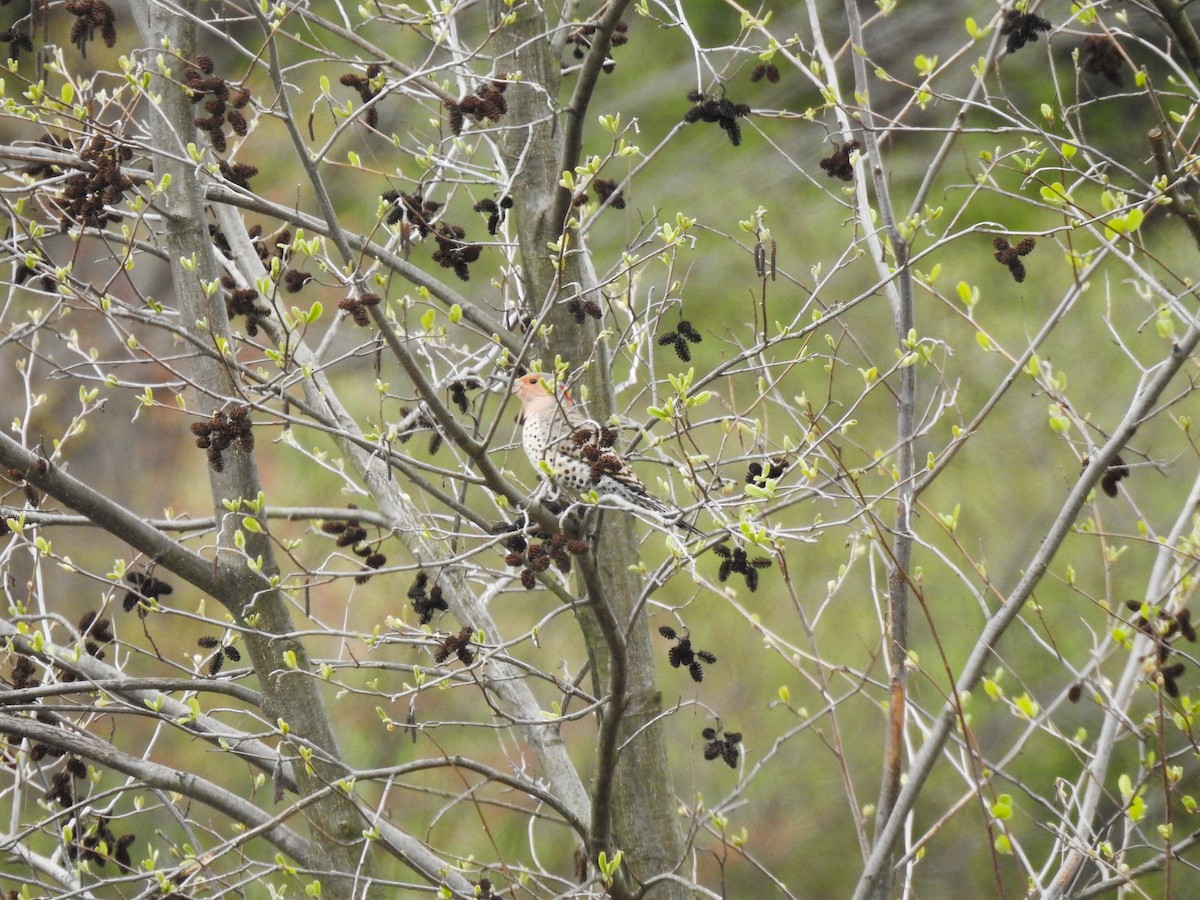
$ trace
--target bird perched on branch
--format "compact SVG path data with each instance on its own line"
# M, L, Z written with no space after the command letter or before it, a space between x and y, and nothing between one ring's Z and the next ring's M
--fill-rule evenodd
M520 398L523 408L522 446L531 462L542 476L546 474L540 463L545 462L551 471L550 478L559 489L574 495L594 491L598 495L615 497L662 520L698 535L703 533L683 520L681 510L652 496L632 468L613 448L617 432L589 420L580 412L564 388L555 393L543 373L529 373L515 380L513 391Z

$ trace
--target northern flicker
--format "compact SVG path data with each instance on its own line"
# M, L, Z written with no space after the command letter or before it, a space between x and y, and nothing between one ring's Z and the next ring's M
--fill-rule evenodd
M543 373L529 373L517 379L512 388L523 404L522 446L534 467L544 474L541 463L545 462L553 472L552 480L559 489L574 495L594 491L600 496L614 496L663 520L697 534L704 533L682 520L683 511L652 496L632 468L612 447L616 432L587 419L574 404L566 390L552 393Z

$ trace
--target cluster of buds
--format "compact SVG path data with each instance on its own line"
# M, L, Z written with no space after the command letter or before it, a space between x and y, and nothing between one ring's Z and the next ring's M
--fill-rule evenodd
M96 134L80 152L84 171L67 177L61 201L65 214L60 221L60 228L65 232L73 222L85 227L103 228L108 223L121 221L122 216L105 209L123 202L125 192L133 189L133 182L120 171L119 163L132 158L132 151L127 147L112 143L102 136Z
M465 118L469 117L474 123L484 120L497 121L508 111L507 102L503 95L508 85L502 76L480 85L473 94L469 94L456 101L447 101L446 105L449 110L449 122L451 130L456 136L461 134Z
M853 166L850 160L851 154L861 146L857 139L853 139L837 147L829 157L821 159L819 165L830 176L848 182L853 179Z
M772 559L765 557L750 559L743 548L737 547L731 550L723 545L716 545L712 549L715 554L722 559L719 569L718 576L719 581L724 582L733 574L741 574L744 578L747 589L753 593L757 590L759 579L758 570L770 567L773 563Z
M571 570L571 556L585 554L591 549L586 541L569 538L564 534L557 533L552 535L537 535L542 539L530 543L522 534L515 534L505 540L504 545L508 552L505 558L505 564L513 568L522 567L521 581L526 590L532 590L536 585L536 574L548 570L553 564L560 572L567 573Z
M440 220L433 229L433 234L439 248L432 254L432 259L444 268L452 269L461 280L468 281L470 277L469 265L479 259L483 249L481 245L469 243L464 240L466 233L464 228Z
M449 608L440 586L436 584L429 588L429 576L423 572L419 572L407 593L407 597L412 601L413 609L417 614L421 625L426 625L431 621L435 613L439 611L448 611Z
M8 59L19 59L21 52L32 52L33 48L32 40L28 34L19 30L14 26L0 32L0 42L9 44Z
M342 85L355 89L358 93L363 104L367 104L380 93L382 86L381 80L382 68L379 64L370 64L367 68L365 74L349 73L342 75L339 80ZM378 125L378 114L376 106L371 106L366 113L365 120L367 125L373 129Z
M101 645L111 643L115 639L111 627L111 623L108 618L100 617L94 612L89 611L83 615L77 626L79 633L84 637L84 648L86 653L96 659L103 659L106 655ZM80 677L76 672L64 668L61 673L61 681L66 682L73 682L78 681Z
M1100 481L1101 488L1107 496L1115 498L1118 494L1118 485L1121 480L1129 476L1130 470L1123 458L1118 454L1102 475ZM1089 458L1085 457L1082 462L1082 469L1086 469L1089 464Z
M752 70L750 77L751 82L758 82L765 79L771 83L778 83L780 80L780 72L777 66L772 62L758 63Z
M244 137L248 131L248 124L241 110L248 104L251 95L245 88L231 87L225 79L215 75L212 58L201 56L184 71L185 83L190 91L193 105L203 102L207 116L196 118L193 123L197 128L206 133L215 152L222 154L228 149L224 128L226 122L239 137ZM212 99L204 100L211 95Z
M363 572L355 576L355 582L359 584L367 583L373 571L386 564L386 556L380 552L376 546L367 542L368 534L355 517L348 517L341 520L334 520L323 522L320 529L323 533L337 537L336 546L342 548L349 547L355 555L361 558L365 568Z
M377 305L383 301L381 297L373 293L365 293L358 295L351 294L339 301L338 308L346 312L359 327L368 327L370 323L369 307Z
M136 607L139 611L139 615L144 618L146 613L146 609L140 602L144 600L154 602L161 596L168 595L173 592L173 587L169 584L158 579L148 572L144 573L135 571L127 573L124 580L132 588L124 594L122 607L125 612L130 612Z
M683 121L688 124L700 121L718 124L726 132L733 146L739 146L741 142L741 129L737 119L748 116L751 110L749 106L744 104L736 104L724 97L712 98L699 91L691 91L686 97L693 105L684 116Z
M687 668L692 679L698 683L703 681L703 672L702 663L711 665L717 663L717 657L709 651L693 648L689 636L680 636L671 626L662 626L657 630L664 637L677 643L668 650L668 660L673 668Z
M109 817L97 814L95 823L88 827L81 841L67 846L67 854L72 859L84 863L94 863L99 867L104 867L110 857L123 871L134 871L128 848L136 840L136 835L132 833L116 836L109 826Z
M249 191L250 187L249 179L257 175L259 171L257 167L251 164L238 162L230 163L221 158L218 162L219 171L225 181L234 186Z
M100 645L114 642L115 637L111 629L111 622L108 618L98 616L96 612L88 611L81 619L78 624L78 629L85 641L84 648L89 655L97 659L103 659L106 655Z
M225 645L220 638L209 636L198 638L197 645L202 648L216 650L209 662L208 675L215 678L220 672L226 659L235 662L240 662L242 657L240 651L232 645Z
M614 209L624 209L627 205L622 193L618 188L618 183L614 180L595 178L590 182L590 187L594 189L596 202L602 206L607 200L609 206ZM576 207L585 205L588 201L588 194L586 189L573 196L572 203Z
M1159 609L1152 620L1147 618L1147 611L1143 604L1135 600L1128 600L1125 605L1127 609L1138 614L1132 622L1133 627L1156 643L1152 662L1154 673L1161 681L1163 690L1170 698L1178 698L1180 694L1177 679L1184 673L1186 666L1181 662L1167 664L1174 649L1171 642L1181 634L1190 644L1197 641L1197 633L1190 619L1190 610L1184 608L1171 615Z
M414 230L423 238L428 235L431 228L430 220L441 206L439 202L421 197L419 194L409 194L389 189L380 196L390 206L384 222L389 225L402 224Z
M736 768L740 753L739 747L742 737L741 733L725 731L720 733L717 728L707 727L701 731L702 736L707 742L703 750L704 760L713 760L721 757L730 768Z
M566 303L566 308L578 325L582 325L589 316L598 320L602 318L602 310L598 303L590 299L584 300L573 298Z
M624 209L626 205L623 195L617 188L617 181L595 178L591 183L598 203L603 205L607 202L609 207L616 209Z
M1000 31L1000 36L1006 36L1006 53L1012 54L1023 48L1026 44L1038 41L1039 32L1048 32L1053 27L1049 21L1033 13L1021 12L1015 8L1011 7L1002 11L1003 22Z
M511 197L506 195L498 202L486 197L478 202L473 206L474 211L488 215L487 229L489 234L493 236L497 234L507 215L507 211L513 207L513 201Z
M787 460L783 457L776 457L768 460L766 468L759 462L753 462L749 463L745 482L749 484L762 486L767 479L778 479L786 472L788 465Z
M21 486L26 502L30 508L39 508L43 499L41 492L33 485L27 481L25 472L18 468L8 468L7 473L8 479Z
M428 445L428 454L435 455L442 446L443 438L437 427L436 420L423 408L418 411L408 428L398 434L397 438L401 444L407 443L418 430L432 430ZM398 410L401 421L413 418L413 411L408 407L402 407Z
M681 320L673 330L660 335L657 340L659 346L672 346L678 358L683 362L691 362L691 352L689 344L699 344L702 340L702 336L688 320Z
M593 22L583 24L568 35L567 42L574 45L573 55L577 59L582 59L590 48L598 26ZM628 42L628 23L622 19L615 24L610 43L612 47L622 46ZM612 59L606 59L602 70L609 74L613 69Z
M206 421L192 423L190 429L196 437L196 446L201 449L206 449L209 462L214 471L220 472L224 469L223 452L235 443L248 455L254 448L254 441L250 416L250 406L238 406L228 414L219 409Z
M1089 35L1084 41L1082 46L1085 56L1083 68L1086 73L1103 75L1116 87L1123 87L1122 67L1123 59L1117 42L1107 35Z
M1010 245L1009 241L1003 237L998 236L993 239L993 245L995 249L994 258L1008 268L1014 280L1019 283L1026 278L1026 269L1020 258L1031 253L1035 246L1036 240L1031 237L1027 237L1014 246Z
M116 18L114 10L105 0L67 0L65 8L68 13L75 16L76 20L70 32L69 41L78 48L81 54L86 58L87 44L94 39L97 30L108 49L114 47L116 42Z
M439 641L438 646L433 655L436 662L440 664L446 661L451 655L455 655L464 665L470 665L474 660L475 654L470 648L473 631L469 626L464 626L457 635L449 635Z
M64 769L55 774L43 796L49 802L57 802L62 808L67 809L72 807L77 803L74 787L74 780L87 778L87 766L77 757L67 756Z

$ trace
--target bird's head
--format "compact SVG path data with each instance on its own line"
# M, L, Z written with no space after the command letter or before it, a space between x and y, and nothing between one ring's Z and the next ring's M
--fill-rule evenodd
M557 406L559 401L555 396L550 382L544 373L531 372L516 379L513 384L512 392L519 397L523 405L523 413L527 416L534 412ZM569 392L566 388L559 386L559 395L566 406L572 403Z

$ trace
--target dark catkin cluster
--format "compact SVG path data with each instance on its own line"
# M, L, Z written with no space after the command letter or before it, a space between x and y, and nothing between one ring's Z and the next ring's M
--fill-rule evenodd
M32 179L37 179L53 177L61 173L62 169L60 164L48 162L35 162L21 168L20 172L28 175ZM69 151L74 149L74 142L68 137L59 138L48 132L42 135L33 145L53 150L60 150Z
M194 126L206 133L215 152L222 155L228 147L224 129L226 123L241 138L248 133L248 124L241 110L249 103L250 93L243 88L232 86L223 78L214 74L214 65L212 59L206 56L200 56L184 70L184 81L191 94L192 104L204 103L206 116L194 119Z
M256 166L248 163L230 163L221 158L218 162L219 172L228 183L245 190L250 191L249 179L258 174L259 170Z
M257 305L258 291L250 287L239 287L233 276L226 272L221 277L220 282L225 291L225 303L228 320L232 320L238 315L246 317L246 332L251 337L257 336L259 320L270 314L270 310ZM262 226L257 224L248 229L248 235L259 259L267 269L271 269L271 260L277 257L285 266L291 255L291 230L284 228L264 238ZM208 224L208 231L214 245L227 259L232 259L234 255L227 238L215 224ZM239 169L240 163L231 167L221 160L222 171ZM258 171L251 166L246 167L251 175ZM286 285L288 275L292 270L286 270L284 277Z
M299 293L307 283L314 277L310 274L297 269L289 269L284 272L283 277L284 286L287 293Z
M506 219L507 211L513 207L513 199L506 195L498 202L488 198L483 199L476 203L473 208L475 212L488 215L487 227L489 235L495 236Z
M33 484L29 483L24 472L18 468L9 468L6 473L8 478L16 484L21 486L26 502L30 507L35 509L40 508L44 496Z
M688 320L681 320L674 330L659 335L656 342L660 346L672 346L678 358L685 363L691 361L691 352L689 344L699 344L702 340L702 336Z
M463 414L467 414L469 407L469 400L466 393L466 386L460 381L454 381L448 387L452 404Z
M356 584L364 584L369 580L373 571L377 570L387 563L386 556L379 551L377 544L368 543L368 534L357 519L351 516L341 520L332 520L321 523L321 532L336 537L336 546L344 548L349 547L354 554L362 559L365 570L354 577ZM355 508L352 504L351 509Z
M499 895L493 893L492 884L488 878L481 878L476 885L477 889L475 893L476 900L499 900Z
M508 82L501 77L480 85L473 94L469 94L456 101L449 101L445 104L449 110L449 125L455 135L461 135L465 119L469 117L474 123L484 120L497 121L508 111L507 102L504 95Z
M250 416L250 406L238 406L227 414L222 410L218 410L206 421L192 423L190 429L196 437L196 446L201 449L207 449L210 466L217 472L223 471L224 465L222 455L225 450L235 443L248 455L254 448L254 441Z
M105 209L123 202L125 193L133 189L133 182L120 171L119 163L133 158L129 148L110 141L101 135L93 136L80 152L83 171L67 177L60 202L65 214L60 220L60 228L65 232L73 223L86 227L102 228L108 223L122 221L122 216Z
M240 651L234 646L224 644L220 638L206 636L198 639L197 644L201 648L215 651L209 662L208 669L208 677L215 677L220 673L226 659L235 662L240 662L242 658Z
M1008 268L1014 280L1019 283L1024 281L1026 274L1026 268L1020 258L1031 253L1035 246L1036 242L1034 238L1025 238L1014 246L1010 245L1009 241L1003 237L998 236L993 239L993 245L995 249L994 258Z
M536 574L548 570L552 565L565 574L571 571L571 556L587 553L590 548L586 541L570 538L560 532L552 535L537 534L538 540L530 543L522 534L515 534L505 540L504 545L508 552L505 558L505 564L513 568L522 567L520 578L525 590L533 590L537 583Z
M1130 600L1125 603L1127 609L1138 614L1131 624L1137 630L1155 642L1155 674L1161 679L1163 689L1169 697L1178 698L1180 694L1177 680L1185 670L1185 663L1179 662L1168 665L1168 661L1174 650L1171 642L1181 635L1190 643L1195 643L1197 639L1196 629L1190 620L1190 610L1183 608L1172 615L1160 610L1152 621L1147 619L1143 611L1143 604L1136 600Z
M774 63L768 62L758 64L752 69L750 77L751 82L756 83L761 81L765 78L769 82L774 84L780 82L780 71Z
M38 270L30 267L23 262L19 262L13 281L14 284L18 286L22 285L33 276L36 275ZM49 292L55 291L56 287L56 282L54 276L48 271L42 274L38 280L39 285L42 291Z
M36 762L46 758L55 759L62 757L65 751L53 746L38 742L31 745L29 752L30 761ZM35 714L35 719L39 722L46 725L60 727L62 723L48 711L42 710Z
M606 201L611 209L623 209L627 206L624 197L618 189L617 181L597 178L591 182L598 203L603 206Z
M469 265L479 259L483 249L481 245L469 243L464 240L466 233L464 228L440 220L434 227L432 233L439 248L432 254L432 259L444 268L452 269L461 280L468 281L470 277Z
M683 121L688 124L701 121L718 124L726 133L734 146L739 146L741 142L741 129L737 119L748 116L751 110L747 104L735 104L725 97L713 98L699 91L691 91L686 98L694 104L684 115Z
M429 440L428 451L430 455L436 454L443 444L443 437L437 429L436 421L426 410L422 409L408 428L397 435L399 442L403 444L408 442L419 430L431 430L432 433ZM401 407L398 411L400 420L410 419L414 411L407 407Z
M707 727L701 731L702 736L707 742L703 750L704 760L711 760L721 758L730 768L736 768L740 753L739 747L742 737L741 732L719 732L717 728Z
M441 205L438 201L425 199L418 194L408 194L389 189L380 196L390 206L389 211L385 218L387 225L404 224L417 231L420 237L425 238L432 228L430 221Z
M1103 75L1116 87L1123 87L1122 66L1123 60L1117 42L1107 35L1092 35L1085 38L1082 47L1084 54L1083 68L1086 73Z
M577 325L582 325L590 317L598 320L602 318L602 310L598 303L590 299L584 300L574 298L566 302L566 309L572 316Z
M91 656L97 659L104 659L105 653L100 645L112 643L115 639L111 627L111 621L105 617L100 617L97 613L89 611L81 619L78 624L78 629L85 641L85 651Z
M760 462L753 462L749 464L745 481L749 484L762 486L767 479L778 479L787 471L788 463L784 457L776 457L769 459L765 468Z
M246 320L246 332L251 338L258 334L258 320L270 314L270 310L258 306L256 302L259 296L257 289L238 287L236 280L227 273L221 276L221 283L225 291L224 298L227 317L231 321L238 316L244 316Z
M473 631L469 626L464 626L457 635L448 635L440 641L433 655L436 662L440 664L446 661L451 655L455 655L464 665L470 665L474 660L475 654L470 648Z
M157 601L158 597L173 594L173 586L158 579L149 573L135 572L128 572L123 580L132 587L124 595L122 607L125 612L130 612L136 607L139 611L139 616L145 618L146 608L140 604L142 600Z
M567 42L574 45L573 56L577 59L582 59L591 47L593 38L597 30L597 26L593 21L581 25L568 35ZM628 41L628 23L623 19L617 21L609 44L613 47L624 46ZM605 60L602 68L605 73L612 73L615 64L610 58Z
M587 424L575 430L568 439L577 449L579 457L590 465L589 483L598 484L606 476L619 478L627 466L613 448L619 433L614 428Z
M12 677L12 684L14 689L19 690L38 686L41 682L38 676L37 667L31 659L25 656L18 656L13 668Z
M87 777L87 766L76 757L67 756L65 767L53 776L49 786L42 797L48 802L56 802L64 809L68 809L74 806L77 801L74 780Z
M33 44L29 35L14 26L0 32L0 42L9 44L8 59L19 59L21 52L32 52Z
M668 650L668 660L673 668L687 668L692 679L698 683L702 682L704 676L702 664L713 664L717 663L717 657L709 651L693 648L689 636L680 636L671 626L661 626L658 630L663 637L677 642Z
M106 816L97 815L94 823L87 828L79 842L67 845L67 853L69 857L82 863L91 863L103 868L111 857L118 867L125 871L132 871L133 867L128 848L137 839L135 834L116 835L109 826L110 819Z
M383 301L381 297L373 293L365 293L358 295L350 295L339 301L338 308L346 312L359 327L367 327L371 324L369 311L369 307L377 305Z
M94 39L98 31L106 47L111 48L116 44L116 16L111 6L103 0L67 0L64 7L67 12L76 17L69 36L70 43L77 47L82 55L86 58L87 44Z
M1012 54L1023 48L1027 44L1038 40L1039 32L1049 32L1052 26L1050 22L1032 13L1020 12L1013 8L1009 8L1002 12L1003 21L1000 31L1000 36L1007 36L1006 49L1007 54Z
M355 89L358 93L364 106L380 93L383 85L377 86L379 77L382 73L382 67L378 64L372 64L367 67L365 74L351 73L343 74L339 80L342 85ZM372 106L366 111L365 122L369 127L374 128L378 125L378 112L376 106Z
M413 610L419 617L420 624L425 625L430 623L435 613L441 611L448 611L449 608L440 586L436 584L429 588L429 576L424 572L418 572L406 595L412 602Z
M743 548L737 547L731 550L727 547L719 544L711 549L722 561L719 568L718 577L719 581L724 582L733 574L741 574L744 578L747 589L752 592L756 592L759 582L758 570L771 567L773 562L770 558L764 557L750 559Z
M1100 485L1104 493L1108 496L1114 498L1118 495L1118 485L1120 481L1130 475L1130 468L1118 453L1100 478ZM1086 457L1082 460L1081 473L1090 465L1090 459Z
M442 221L432 224L431 219L440 207L441 203L389 189L381 195L390 208L384 220L390 225L400 225L406 245L413 230L422 238L432 234L438 246L431 259L443 267L451 269L464 281L470 280L469 264L477 261L482 252L482 246L465 241L466 232L464 228Z
M850 158L851 154L861 146L857 139L852 139L843 145L837 146L834 152L829 156L820 160L819 165L830 177L834 177L847 182L852 181L854 172Z
M292 255L292 231L284 226L271 234L264 236L262 225L256 224L248 229L248 233L257 255L267 269L271 268L271 259L278 258L285 267Z

